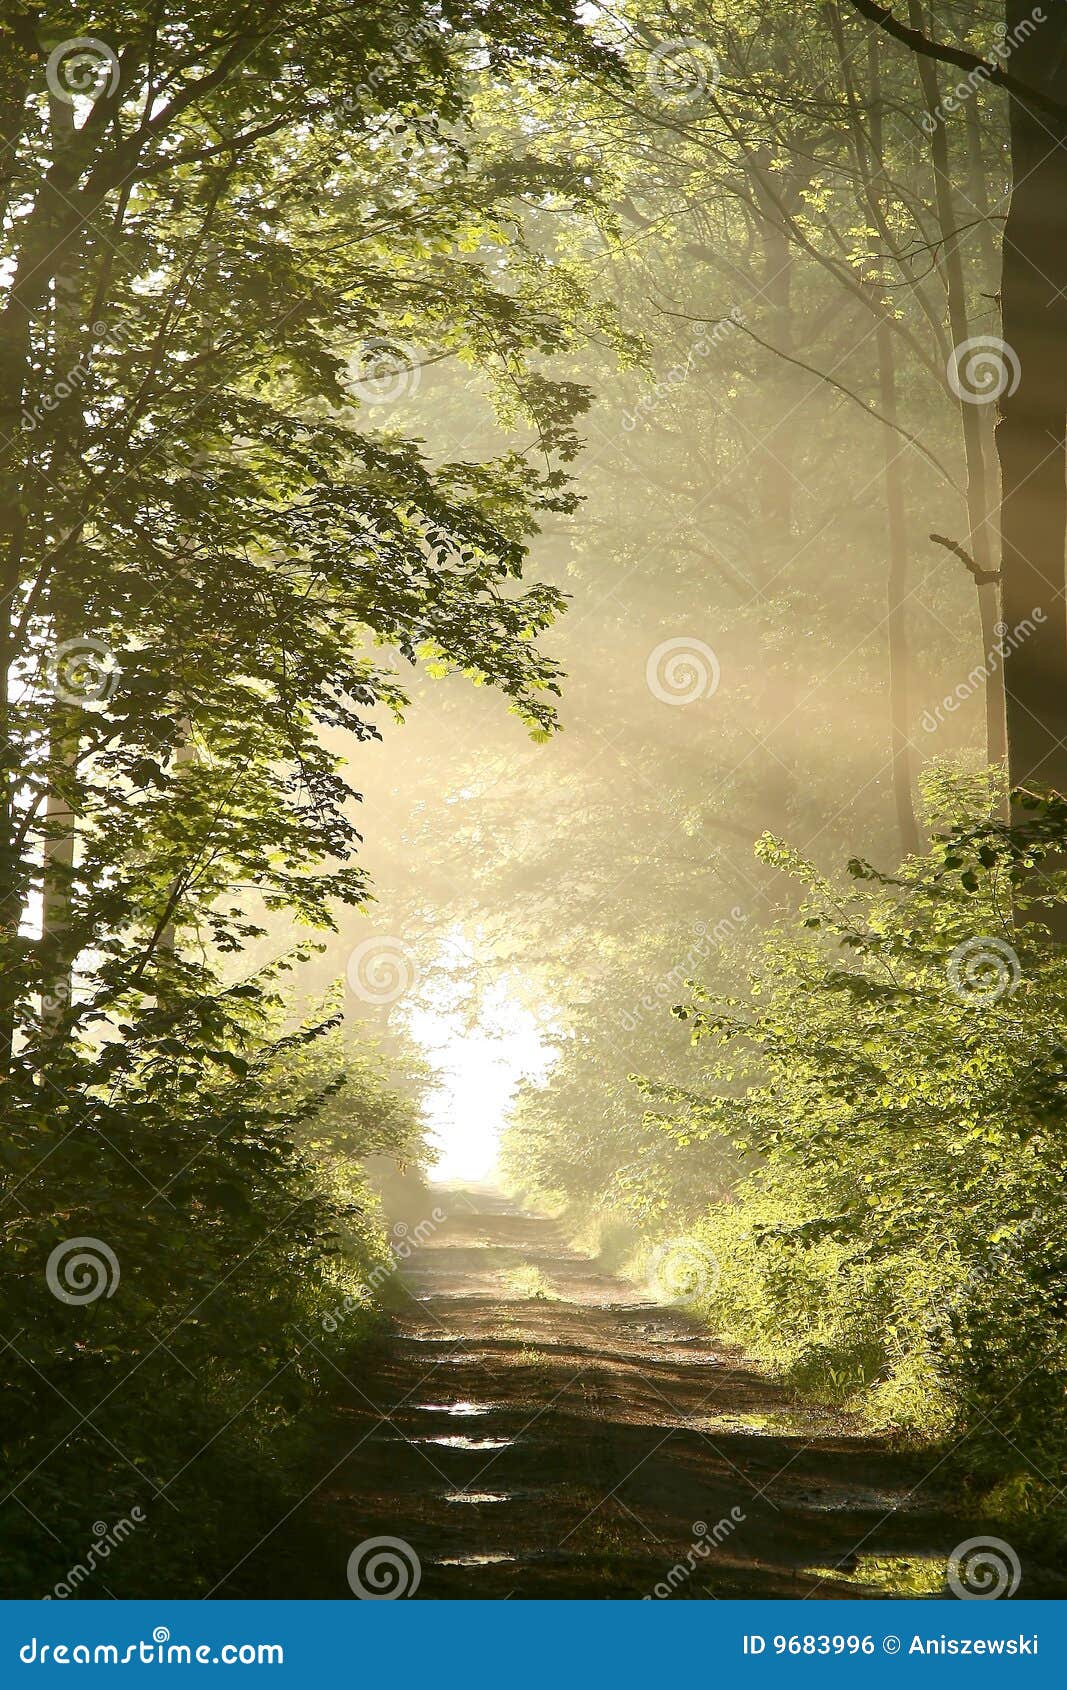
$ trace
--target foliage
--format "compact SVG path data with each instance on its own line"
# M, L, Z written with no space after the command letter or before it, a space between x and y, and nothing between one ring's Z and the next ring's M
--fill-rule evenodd
M375 1058L326 1029L281 1030L277 972L308 961L306 945L281 965L239 970L280 926L326 930L368 895L347 762L406 709L401 665L497 687L527 730L543 738L554 728L559 666L537 644L564 604L559 589L523 579L528 539L542 516L571 508L565 473L586 395L577 382L551 381L538 364L573 335L576 294L522 255L522 196L537 191L568 205L588 192L572 168L521 155L489 168L469 150L471 74L553 79L561 62L612 69L559 0L530 4L205 5L13 8L0 23L0 272L0 1098L7 1376L0 1433L16 1485L3 1519L10 1591L36 1595L71 1565L95 1522L145 1507L152 1531L110 1562L112 1590L204 1592L278 1520L321 1380L320 1307L387 1258L361 1164L419 1154L418 1112L388 1088ZM390 393L414 390L424 368L449 359L480 385L508 426L532 430L537 448L444 455L406 428ZM54 1295L47 1264L79 1237L116 1285L82 1305ZM337 1335L346 1352L368 1329L361 1311Z
M4 1027L30 1066L44 1044L146 995L198 993L206 978L180 942L200 937L217 952L239 949L260 931L243 893L318 927L367 894L350 803L356 796L325 734L363 743L381 732L375 713L403 713L406 689L381 650L499 687L533 732L551 729L558 668L535 644L564 602L556 588L518 585L536 513L568 506L563 474L584 392L546 379L533 363L570 331L531 267L506 260L522 243L515 207L523 192L584 193L581 182L539 160L489 170L470 157L464 140L465 70L483 54L500 67L568 38L566 17L549 4L538 20L525 8L494 8L484 31L456 5L428 23L415 7L361 8L358 30L327 8L262 7L242 24L224 8L128 9L21 23L7 46L22 67L22 101L11 116L10 205L2 256L9 283L2 323L5 509L18 514L7 543L0 652L4 787L0 851ZM535 427L543 468L521 453L435 464L379 410L382 382L414 387L424 363L454 357L481 373L508 417ZM47 53L67 24L98 31L100 85L73 104L48 91L60 73ZM33 999L68 998L62 979L80 958L80 988L66 1016ZM45 934L36 944L24 918L44 884Z
M0 1440L19 1504L4 1519L8 1594L41 1596L83 1558L96 1522L115 1523L139 1508L147 1521L76 1594L208 1593L284 1515L302 1470L310 1410L333 1375L331 1365L374 1328L375 1303L361 1298L336 1339L322 1317L387 1256L375 1201L359 1173L361 1161L376 1152L410 1155L419 1133L417 1112L386 1090L370 1050L344 1051L323 1021L274 1035L264 1017L282 1011L275 992L259 1000L216 1003L212 1045L163 1050L158 1041L135 1048L117 1080L105 1081L91 1053L60 1089L8 1119L3 1155L14 1210L3 1259L3 1299L9 1325ZM330 1115L330 1103L346 1098L358 1104L342 1118ZM78 1269L71 1240L82 1240L87 1263Z
M692 1029L700 1074L687 1089L643 1081L657 1123L672 1140L724 1140L750 1164L735 1193L707 1213L698 1233L716 1253L722 1276L704 1306L714 1325L783 1365L798 1384L843 1398L865 1387L867 1411L885 1424L962 1436L959 1458L987 1477L1018 1471L1040 1479L1057 1470L1066 1448L1064 1306L1067 1295L1067 1218L1062 1185L1064 1108L1067 1101L1067 961L1039 923L1051 899L1062 896L1067 807L1056 797L1029 800L1028 816L1011 829L995 820L949 817L925 854L888 876L854 859L849 886L829 881L769 837L760 849L804 876L808 891L796 927L769 937L742 999L701 988L677 1012ZM940 772L927 791L942 806L953 785Z

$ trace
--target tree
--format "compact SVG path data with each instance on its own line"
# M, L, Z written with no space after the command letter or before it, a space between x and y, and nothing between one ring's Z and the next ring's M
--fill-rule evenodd
M1009 776L1012 788L1045 787L1067 790L1067 623L1064 612L1065 548L1067 541L1067 302L1067 230L1064 194L1067 166L1067 21L1060 6L1040 18L1020 0L1005 0L1002 56L983 56L934 41L923 30L921 8L912 6L912 26L903 26L890 10L867 0L851 0L857 10L904 43L927 64L940 60L968 71L972 99L985 81L1008 90L1013 186L1003 245L1002 320L1004 340L992 368L1002 414L996 433L1001 472L1002 614L1009 628L1040 611L1038 630L1008 653L1005 666Z
M552 727L556 669L534 643L562 606L557 590L516 587L536 512L566 506L563 472L583 394L539 377L529 363L566 333L555 311L486 260L519 238L513 208L523 190L584 191L572 172L527 166L520 154L492 174L470 160L463 136L465 75L473 61L550 76L555 52L589 63L593 51L563 5L497 7L485 28L479 6L364 6L356 24L336 8L111 6L94 15L92 38L76 11L23 9L4 25L7 288L0 320L0 400L3 593L0 621L0 906L3 910L0 1075L58 1061L76 1032L139 1003L165 1019L210 988L212 968L180 941L202 937L216 954L238 950L255 931L244 889L310 923L329 923L331 903L365 896L347 778L320 736L339 728L358 742L376 734L375 709L402 710L404 689L373 653L385 644L497 685L535 732ZM486 373L502 404L534 425L545 467L514 451L487 463L437 462L380 420L379 400L414 384L427 361L458 356Z

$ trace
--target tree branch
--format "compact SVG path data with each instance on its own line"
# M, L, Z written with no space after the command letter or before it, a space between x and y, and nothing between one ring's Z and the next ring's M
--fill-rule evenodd
M961 490L946 468L918 437L897 422L892 421L836 378L765 340L746 324L735 319L711 319L658 307L664 315L709 325L731 321L761 347L830 386L861 408L868 416L894 431L911 444L958 494Z
M1067 118L1067 106L1022 82L997 63L988 61L968 50L932 41L921 32L900 22L890 9L872 0L850 0L850 4L863 16L913 52L979 75L985 80L1003 88L1023 103L1037 107L1063 120Z
M932 532L929 537L932 541L948 550L962 562L978 586L991 585L999 582L1001 578L999 572L983 570L959 542Z

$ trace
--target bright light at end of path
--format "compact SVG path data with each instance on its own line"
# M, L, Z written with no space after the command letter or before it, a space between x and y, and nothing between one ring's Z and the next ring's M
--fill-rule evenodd
M500 1138L516 1089L524 1077L539 1081L551 1066L551 1054L538 1020L501 985L486 993L477 1024L470 1028L465 1017L437 1006L414 1007L407 1018L409 1029L439 1074L439 1085L431 1096L427 1110L431 1147L437 1156L428 1170L431 1178L441 1181L486 1181L492 1178L499 1156Z

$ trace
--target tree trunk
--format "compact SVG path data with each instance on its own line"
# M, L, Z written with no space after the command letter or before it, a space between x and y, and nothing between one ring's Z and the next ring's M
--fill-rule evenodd
M940 89L936 61L920 55L916 60L926 110L931 119L930 144L934 180L936 212L941 239L951 337L956 351L971 338L964 274L952 184L947 130L938 116ZM987 480L983 420L986 407L974 403L963 387L959 401L967 479L968 548L982 573L994 572L990 523L992 511ZM984 657L987 755L988 762L1003 767L1007 751L1003 674L996 649L999 606L995 584L987 583L978 587ZM909 0L910 26L925 34L926 20L921 0Z
M908 550L905 490L898 433L896 355L894 336L886 318L879 316L875 339L878 364L879 408L887 426L883 438L883 483L886 506L889 557L886 582L889 673L891 770L894 804L901 849L905 855L918 853L921 843L913 799L913 774L910 738L910 655L907 636ZM870 149L860 119L839 10L835 4L829 14L850 113L853 150L864 199L861 209L876 229L883 225L880 180L884 170L878 41L872 41L868 59L870 82Z
M883 431L884 478L889 548L889 562L886 585L889 658L892 783L901 848L905 855L919 852L920 838L912 797L912 760L909 736L910 716L909 654L906 617L908 586L908 539L900 444L889 429ZM879 325L876 336L879 371L879 403L883 415L891 425L897 421L895 350L890 330Z
M1008 384L1000 401L1001 417L995 434L1002 472L1002 598L1008 629L1041 609L1045 619L1004 660L1011 787L1050 787L1067 796L1067 622L1064 603L1067 514L1065 431L1067 424L1067 124L1043 111L1038 115L1013 96L1010 111L1013 190L1004 239L1002 314ZM1024 83L1067 103L1067 7L1055 6L1034 33L1015 47L1011 69ZM1007 0L1006 19L1009 34L1031 16L1026 0Z
M760 771L761 807L767 828L788 838L795 824L798 789L797 770L802 760L797 741L797 710L801 694L798 676L789 658L767 668L761 702L768 726ZM796 433L791 390L786 380L780 387L778 414L786 418L785 423L760 430L759 515L759 552L767 567L767 579L774 580L794 551L794 462ZM762 247L760 293L766 307L770 340L787 356L794 342L793 249L777 209L763 190L762 172L767 161L761 156L760 170L750 173L753 197L761 215L759 230ZM792 197L793 183L784 175L777 184L784 199ZM773 870L769 881L777 893L780 878ZM795 888L788 887L786 897L793 895Z
M50 594L52 648L56 680L49 718L49 785L43 846L41 961L41 1021L46 1040L61 1035L71 1004L73 949L71 930L71 903L77 819L73 803L80 738L80 706L64 694L61 660L66 641L79 635L64 582L77 576L76 554L66 563ZM54 284L53 376L60 384L80 362L80 299L77 273L66 264L57 271ZM62 418L50 464L50 480L62 495L77 457L81 433L81 399L76 390L60 414ZM50 120L56 157L75 137L74 108L68 101L50 100Z

